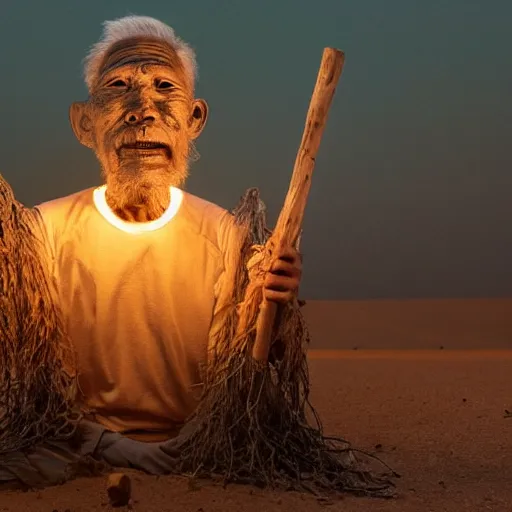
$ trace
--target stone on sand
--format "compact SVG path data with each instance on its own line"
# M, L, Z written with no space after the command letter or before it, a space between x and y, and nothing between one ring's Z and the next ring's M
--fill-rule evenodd
M121 473L114 473L108 476L107 492L111 506L118 507L125 506L129 504L131 497L131 481L127 474Z

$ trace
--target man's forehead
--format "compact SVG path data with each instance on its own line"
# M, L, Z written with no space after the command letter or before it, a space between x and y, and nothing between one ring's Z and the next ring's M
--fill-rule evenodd
M101 77L117 68L128 65L147 64L153 64L168 67L181 74L185 74L183 65L175 50L169 44L162 40L145 37L134 37L119 41L110 47L103 60L99 68L99 77Z

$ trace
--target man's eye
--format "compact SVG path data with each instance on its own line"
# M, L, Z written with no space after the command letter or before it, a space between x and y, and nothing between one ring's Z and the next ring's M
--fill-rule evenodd
M173 88L173 84L170 81L166 80L158 80L157 79L156 84L157 89L162 90L168 90Z
M126 87L127 85L125 81L120 79L118 79L108 84L108 87L121 88Z

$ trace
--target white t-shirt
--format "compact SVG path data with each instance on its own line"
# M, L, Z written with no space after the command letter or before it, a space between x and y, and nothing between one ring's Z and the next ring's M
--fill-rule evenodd
M103 188L87 190L39 205L51 256L51 267L64 324L78 355L79 384L84 397L83 405L93 413L95 420L110 429L128 434L132 431L174 431L195 408L202 389L201 364L206 362L209 333L216 311L219 284L224 270L224 255L229 233L234 224L232 215L220 207L177 189L171 189L171 204L160 220L137 225L138 231L132 232L135 224L124 222L113 215L106 205Z

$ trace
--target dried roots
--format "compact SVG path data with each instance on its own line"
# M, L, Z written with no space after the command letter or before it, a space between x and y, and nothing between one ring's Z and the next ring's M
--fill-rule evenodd
M52 296L45 246L42 242L43 233L37 211L27 209L17 202L10 187L0 175L0 454L24 449L33 446L42 441L66 439L74 434L79 418L73 411L75 388L75 379L73 375L73 354L69 343L63 331L59 314Z
M240 246L233 242L229 304L212 346L208 367L205 373L205 391L198 409L185 428L179 442L180 462L178 472L199 477L221 478L225 481L307 491L317 494L348 492L373 496L390 497L394 495L394 486L388 477L366 469L359 454L344 440L324 436L319 418L309 401L309 379L306 352L309 340L307 328L297 304L283 311L274 335L275 343L269 364L258 364L251 355L261 294L261 282L259 276L266 257L263 245L269 234L264 221L264 209L256 189L250 189L234 213L239 224L245 228L246 235Z

